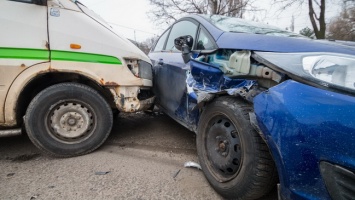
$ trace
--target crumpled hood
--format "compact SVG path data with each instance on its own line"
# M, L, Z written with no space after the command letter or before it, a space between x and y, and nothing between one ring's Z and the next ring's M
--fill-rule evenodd
M254 50L256 51L279 52L287 53L296 52L325 52L342 53L346 54L355 55L355 49L354 47L342 45L331 41L321 41L304 38L285 37L265 35L252 34L244 33L237 33L225 32L217 39L217 44L219 48L230 49Z

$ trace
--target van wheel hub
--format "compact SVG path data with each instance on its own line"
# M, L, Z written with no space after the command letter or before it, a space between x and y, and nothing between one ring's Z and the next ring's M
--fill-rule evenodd
M77 103L63 103L53 108L50 114L51 118L50 119L50 126L52 129L52 135L56 138L62 140L73 141L81 140L86 138L85 136L90 135L93 125L93 118L90 110L85 106L81 104Z

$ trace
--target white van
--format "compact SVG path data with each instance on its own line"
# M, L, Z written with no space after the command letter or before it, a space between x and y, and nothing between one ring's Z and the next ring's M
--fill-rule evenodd
M151 91L152 83L151 63L148 57L129 41L119 35L103 20L79 2L67 0L0 0L0 136L8 136L20 134L24 124L26 131L32 142L40 149L52 155L64 157L86 154L98 148L106 139L110 133L113 122L112 111L135 112L148 109L153 103L154 97Z

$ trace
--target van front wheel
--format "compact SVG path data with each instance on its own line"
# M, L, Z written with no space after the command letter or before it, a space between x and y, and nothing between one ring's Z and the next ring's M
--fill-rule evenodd
M82 155L90 152L96 149L106 140L110 133L113 122L112 112L110 107L103 97L99 93L88 86L76 83L61 83L47 88L39 93L31 102L27 110L25 117L25 124L28 135L32 142L40 149L52 155L60 157L66 157Z

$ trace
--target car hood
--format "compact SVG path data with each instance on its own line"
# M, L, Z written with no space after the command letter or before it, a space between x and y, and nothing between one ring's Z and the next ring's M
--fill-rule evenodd
M243 33L224 32L217 40L217 44L219 48L230 49L234 49L253 50L257 51L280 52L288 53L295 52L325 52L342 53L346 54L355 55L355 48L350 46L343 45L329 41L321 41L304 38L283 37L277 36L263 35Z

